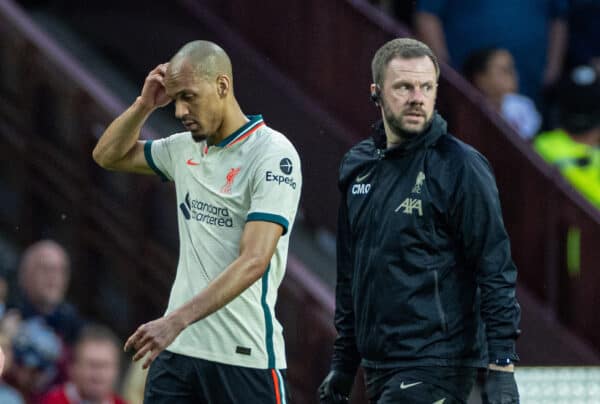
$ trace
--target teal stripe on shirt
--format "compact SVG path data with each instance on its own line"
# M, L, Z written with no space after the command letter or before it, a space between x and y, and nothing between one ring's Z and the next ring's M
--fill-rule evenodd
M268 368L272 369L275 368L275 358L273 342L273 320L272 316L271 311L267 303L268 284L268 280L270 269L270 263L262 277L262 287L261 304L263 309L265 320L265 339L266 347L268 358Z
M286 234L288 230L289 224L288 220L282 216L274 214L261 212L253 212L248 215L246 221L263 221L277 223L283 227L283 231L282 235Z
M156 165L152 157L151 148L151 147L153 140L150 140L145 142L144 147L144 155L148 164L153 171L164 181L169 181L169 180Z
M228 136L216 145L218 147L224 147L231 143L236 139L253 128L255 126L263 121L262 115L249 115L246 117L250 120L241 127Z

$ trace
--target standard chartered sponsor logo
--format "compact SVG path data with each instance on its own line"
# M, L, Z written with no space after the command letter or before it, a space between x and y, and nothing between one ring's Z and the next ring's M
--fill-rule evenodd
M296 189L297 184L296 183L292 177L281 175L276 174L271 171L267 171L266 174L266 181L269 182L275 182L279 185L283 183L289 185L292 189Z
M187 192L184 202L180 204L180 208L184 216L187 220L194 220L211 225L222 227L233 227L233 220L228 209L226 208L216 206L200 200L191 199Z

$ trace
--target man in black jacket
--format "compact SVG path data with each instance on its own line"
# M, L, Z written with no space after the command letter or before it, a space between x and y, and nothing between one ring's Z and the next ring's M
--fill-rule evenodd
M338 228L338 263L335 323L338 333L330 372L319 389L321 403L346 403L358 364L364 367L368 398L373 403L465 403L474 383L478 368L489 368L483 394L485 403L519 403L513 362L518 360L515 350L520 310L515 297L516 269L511 258L508 236L504 228L495 181L488 162L480 153L447 133L446 122L434 111L440 67L432 51L420 41L404 38L390 41L378 50L372 62L373 82L370 93L382 113L382 121L375 125L374 135L353 147L342 160L339 183L342 195Z

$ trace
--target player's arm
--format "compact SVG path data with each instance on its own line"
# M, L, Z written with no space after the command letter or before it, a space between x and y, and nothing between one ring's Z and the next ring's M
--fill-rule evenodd
M185 327L206 317L226 305L262 277L268 266L284 228L280 225L275 223L262 221L248 221L245 226L240 243L240 253L237 259L235 260L199 294L186 304L171 314L175 318Z
M218 276L210 282L208 286L185 304L165 317L142 325L128 340L124 349L134 348L137 352L133 359L138 360L148 352L152 352L144 364L144 369L172 342L179 333L189 325L204 318L218 310L230 302L262 277L268 266L277 245L278 241L284 230L280 224L262 221L248 221L245 226L241 239L239 256Z
M161 64L151 71L146 78L141 94L132 105L110 124L99 140L93 151L93 158L101 166L106 169L144 174L153 174L154 172L149 166L144 155L144 141L139 140L141 128L154 110L168 104L171 100L166 93L163 82L167 64Z

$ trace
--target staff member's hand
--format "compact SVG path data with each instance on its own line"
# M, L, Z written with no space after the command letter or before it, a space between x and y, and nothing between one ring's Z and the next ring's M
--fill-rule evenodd
M488 372L482 393L482 400L483 404L519 404L519 395L517 386L513 371L506 371L489 369Z
M137 361L145 356L149 352L150 354L143 365L144 369L148 368L152 362L164 349L170 345L173 341L185 327L183 324L174 317L166 316L142 325L129 337L124 346L125 351L132 349L136 351L132 361Z
M326 377L320 386L318 391L319 393L319 400L320 404L342 404L349 403L349 397L354 379L353 375L346 374L338 371L332 370Z

